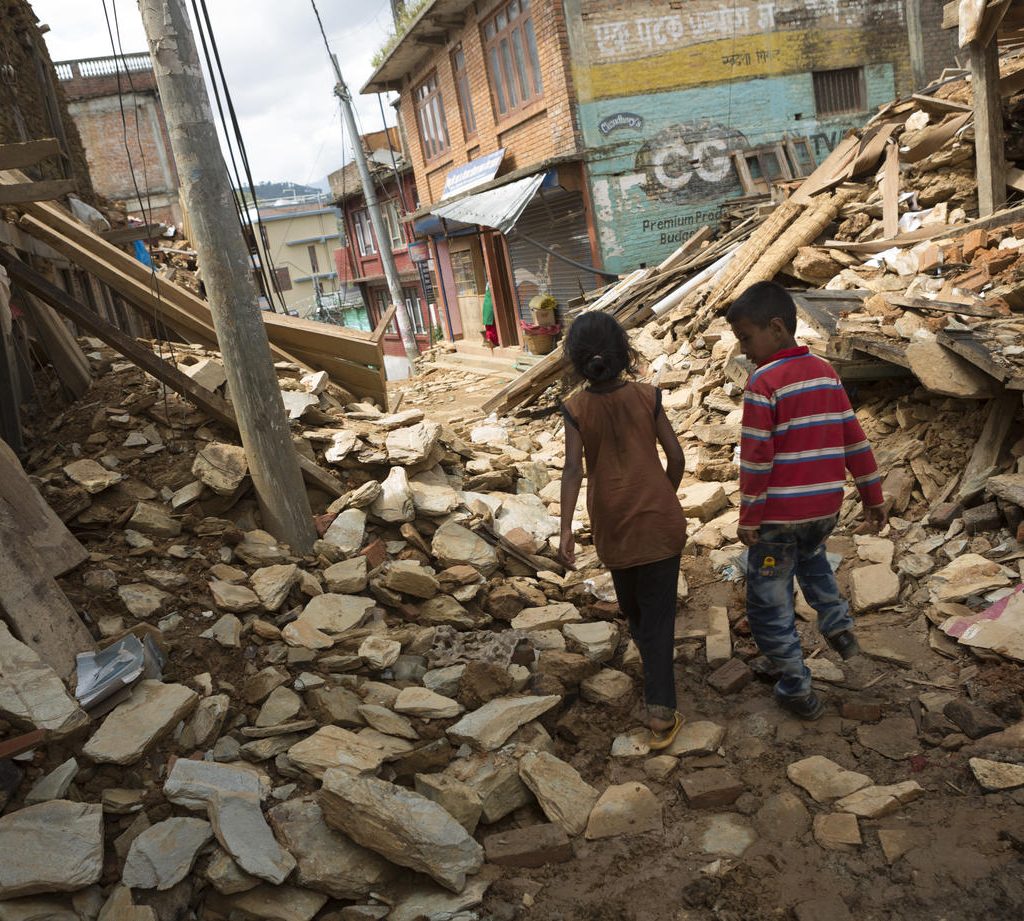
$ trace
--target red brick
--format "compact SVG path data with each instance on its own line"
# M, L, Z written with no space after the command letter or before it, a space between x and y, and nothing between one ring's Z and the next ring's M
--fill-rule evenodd
M732 804L744 792L743 784L727 769L707 769L688 774L679 779L680 784L691 808L719 808Z
M549 864L569 861L573 856L571 844L564 830L555 824L544 824L524 827L490 835L483 841L487 862L499 865L522 868L533 868Z
M726 695L736 693L750 683L753 677L753 671L740 659L732 658L713 672L707 679L709 685L721 694Z

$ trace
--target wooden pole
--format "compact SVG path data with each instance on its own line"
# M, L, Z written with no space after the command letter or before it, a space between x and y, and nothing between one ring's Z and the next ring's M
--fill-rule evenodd
M994 39L986 45L974 41L968 46L974 98L976 166L980 217L987 217L1004 205L1007 197L1002 105L999 83L999 60L998 43Z
M310 506L295 453L252 277L250 258L234 210L230 180L221 152L200 63L184 0L140 0L140 7L185 202L208 293L209 304L229 384L241 439L262 513L264 527L298 553L310 552L315 538Z

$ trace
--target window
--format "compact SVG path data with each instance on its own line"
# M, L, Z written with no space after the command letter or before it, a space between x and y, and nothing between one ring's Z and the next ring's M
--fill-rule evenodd
M450 257L456 289L458 294L466 296L475 296L479 294L478 285L472 253L468 248L463 250L454 250L450 252Z
M812 72L816 114L818 117L862 111L866 108L863 67L856 67L833 70Z
M353 217L360 254L366 256L376 254L377 251L371 225L369 214L365 208L355 212Z
M287 291L292 289L292 285L289 268L286 266L273 269L276 276L276 282L277 286L280 291Z
M505 115L528 104L541 96L543 91L537 46L530 8L530 0L512 0L484 24L484 40L491 83L499 114Z
M475 114L473 109L468 72L466 66L465 54L460 42L452 53L452 62L453 74L466 138L476 135L477 128Z
M442 99L435 72L416 89L415 97L418 125L425 158L431 160L443 154L449 147L449 137Z
M391 242L391 248L393 251L404 246L405 242L402 226L396 204L392 199L384 203L382 212Z
M423 335L427 333L424 317L424 313L421 307L417 289L413 288L403 288L402 291L405 307L410 323L415 334L419 335Z
M307 248L311 271L314 275L319 274L320 270L318 258L315 246L310 244Z

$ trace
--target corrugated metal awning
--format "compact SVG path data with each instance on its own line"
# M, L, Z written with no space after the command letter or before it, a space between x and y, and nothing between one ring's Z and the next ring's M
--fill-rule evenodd
M453 203L439 205L431 209L431 213L441 218L494 228L505 234L511 230L544 181L546 173L540 173L496 188L464 197Z

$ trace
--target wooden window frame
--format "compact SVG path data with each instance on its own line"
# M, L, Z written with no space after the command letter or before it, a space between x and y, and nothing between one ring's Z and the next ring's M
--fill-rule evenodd
M362 257L369 257L379 255L368 209L362 208L353 211L353 222L358 249Z
M473 104L469 75L463 46L460 41L452 51L450 56L454 83L463 127L464 136L467 140L477 136L477 121Z
M488 78L493 104L499 120L511 118L528 109L544 98L544 90L535 31L532 19L532 0L509 0L483 22L481 32Z
M392 253L402 249L407 245L401 220L396 202L392 198L383 202L382 214L390 239Z
M447 124L442 93L440 87L437 70L436 69L418 84L413 95L418 133L420 137L421 147L425 161L430 162L438 160L447 155L451 147L450 136Z

